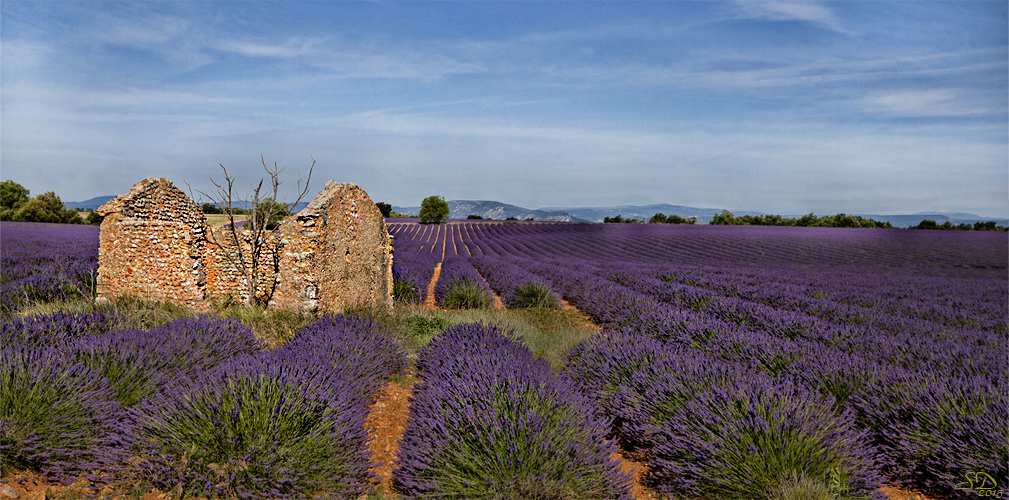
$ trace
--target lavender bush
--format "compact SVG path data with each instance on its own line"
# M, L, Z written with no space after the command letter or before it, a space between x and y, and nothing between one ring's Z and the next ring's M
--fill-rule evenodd
M339 372L349 379L355 380L362 393L369 398L378 391L391 375L401 373L406 367L406 353L380 325L369 319L353 316L337 315L322 318L299 331L292 340L274 352L278 359L309 360L328 370Z
M0 323L0 345L5 345L11 343L18 343L42 347L63 345L84 338L107 333L119 325L121 320L117 314L100 311L90 313L70 312L61 312L11 319Z
M356 382L320 363L319 359L282 362L269 354L234 359L209 372L182 380L130 411L133 423L137 426L136 449L146 460L139 465L147 480L164 489L178 488L183 496L262 498L312 497L323 492L342 498L361 495L367 489L368 471L367 436L363 427L367 409Z
M309 497L324 492L341 498L357 496L369 489L369 466L364 420L374 394L389 376L405 368L405 354L374 321L351 316L325 317L299 331L289 343L270 353L245 354L238 352L217 367L168 385L158 394L130 410L135 425L140 429L137 441L140 454L149 458L142 466L149 480L162 487L180 485L186 495L270 498Z
M438 304L447 308L474 308L487 307L491 302L491 290L467 259L460 257L450 257L443 261L439 279L435 287L435 294Z
M727 371L713 370L718 378L705 380L703 372L669 373L661 380L665 385L654 385L640 393L642 412L627 425L629 433L644 437L650 458L647 481L663 494L697 496L708 498L763 499L768 492L788 487L781 480L791 474L799 474L825 486L836 485L832 492L836 498L863 498L874 495L881 478L875 473L874 450L867 446L864 434L856 430L851 412L836 414L833 401L799 385L777 381L767 376L731 377L732 368Z
M868 385L851 398L864 426L870 429L872 439L882 451L883 472L896 483L945 495L964 494L954 488L967 472L984 472L994 477L999 485L1009 484L1009 400L1002 382L987 376L938 376L933 373L893 368L876 384ZM994 366L992 371L1001 370L1003 378L1007 368L1004 357L1002 363Z
M83 473L87 473L92 481L103 480L126 462L128 444L123 438L127 431L120 424L124 414L105 378L100 373L77 361L70 355L54 348L43 348L13 343L0 347L0 464L0 474L6 474L14 470L27 470L36 472L51 480L70 483Z
M62 348L63 352L97 372L106 379L113 393L112 397L124 407L132 406L153 395L175 378L199 370L187 370L173 362L172 353L159 348L161 344L149 341L149 332L138 330L132 330L81 339Z
M572 393L551 373L546 362L533 358L532 353L495 327L478 324L459 324L441 333L420 355L418 374L424 381L417 387L411 407L411 417L400 450L400 467L393 472L396 488L410 498L490 498L513 499L550 498L629 498L626 481L609 457L616 449L602 438L600 426L586 402Z
M417 254L404 250L398 250L394 257L393 275L394 285L394 298L408 302L423 303L426 298L428 286L433 276L434 268L441 256L428 253Z
M516 308L541 307L559 307L558 299L559 295L542 279L514 264L511 260L491 257L474 257L469 260L487 281L493 289L498 292L506 306Z
M146 333L134 336L135 341L145 344L164 358L165 366L171 366L177 375L188 376L195 375L233 357L260 352L265 348L265 344L258 340L250 329L235 319L225 319L205 315L194 318L182 318L152 329Z

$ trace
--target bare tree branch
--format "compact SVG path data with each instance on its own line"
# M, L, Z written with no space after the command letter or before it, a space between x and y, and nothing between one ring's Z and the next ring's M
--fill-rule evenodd
M312 171L316 162L314 158L309 171L308 180L302 188L300 175L298 181L298 197L293 203L283 204L278 201L280 176L284 169L278 167L275 162L272 169L266 166L265 159L261 154L261 162L270 179L267 189L270 195L268 198L261 198L264 180L262 177L256 186L250 190L250 199L244 200L250 208L250 214L241 231L236 223L233 194L234 180L223 165L220 165L226 181L222 184L210 179L217 191L216 196L200 192L215 202L227 216L228 222L225 232L227 241L220 242L215 231L210 230L208 239L220 252L232 267L238 271L246 283L249 296L248 303L253 305L260 301L267 301L272 293L261 293L260 274L260 265L267 253L271 256L273 265L277 268L279 247L275 245L270 221L283 213L290 214L307 192ZM247 242L249 247L247 253L242 242Z

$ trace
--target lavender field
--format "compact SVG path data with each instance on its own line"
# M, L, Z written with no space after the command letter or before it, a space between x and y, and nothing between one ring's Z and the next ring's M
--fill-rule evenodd
M95 226L5 222L0 225L0 263L0 315L11 312L31 303L61 301L91 294L98 266L98 246L99 228Z
M542 281L605 328L603 334L574 348L562 374L578 392L591 398L625 449L639 452L648 465L647 484L671 498L756 498L762 490L826 487L829 495L870 496L882 482L943 496L968 494L967 473L989 473L1000 485L1009 484L1009 397L1004 387L1009 366L1007 238L1004 234L931 233L910 230L578 224L483 224L436 225L392 224L399 276L428 276L435 262L467 257L475 269L493 271L492 287L504 297L522 281Z
M1001 487L1009 484L1009 396L1005 389L1008 364L1009 237L1005 233L762 227L505 223L426 225L389 221L395 241L394 275L400 300L424 303L436 266L441 272L434 292L439 303L457 281L500 296L507 307L528 307L520 290L537 289L576 307L604 330L569 351L562 370L552 370L520 343L492 325L467 324L440 333L417 357L418 386L394 478L400 494L408 498L628 498L629 493L610 456L617 447L646 464L645 485L665 498L881 498L880 485L902 486L935 497L1007 496L970 480L987 475ZM301 331L286 346L266 354L243 325L213 318L179 321L150 330L115 331L114 311L19 318L15 313L28 304L86 297L97 254L97 235L71 233L67 226L0 224L6 321L0 324L0 450L3 470L34 470L54 480L69 480L84 472L104 481L124 476L166 489L213 497L356 497L369 491L369 464L360 425L382 381L407 368L406 354L376 323L349 316L323 319Z

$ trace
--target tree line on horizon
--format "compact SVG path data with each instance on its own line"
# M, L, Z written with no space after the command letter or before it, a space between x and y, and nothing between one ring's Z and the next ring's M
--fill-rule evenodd
M82 218L77 210L68 209L55 192L50 191L32 198L28 189L13 180L0 181L0 221L58 223L100 225L103 218L89 208L87 218ZM790 218L779 215L750 215L736 216L726 209L712 218L708 225L746 225L769 226L875 228L894 228L890 222L841 213L830 216L817 216L812 212L798 218ZM1009 231L1009 228L999 225L994 221L954 224L950 221L940 224L931 219L923 219L919 224L909 229L974 231ZM442 196L429 196L422 201L419 217L424 224L439 223L447 219L450 211L448 204ZM696 224L696 217L683 218L677 215L668 215L658 212L646 222L652 224ZM378 201L376 205L384 218L399 218L410 216L393 212L390 204ZM625 218L618 214L614 217L605 217L603 223L647 223L641 219ZM215 203L203 203L200 208L206 214L221 214L225 211ZM284 216L289 215L286 210L270 217L269 225L274 226ZM250 215L251 210L235 207L233 213ZM468 219L483 219L479 216L470 215ZM273 199L266 199L266 204L274 204ZM512 216L507 220L518 220Z
M748 225L771 226L820 227L863 228L894 228L889 221L880 222L870 218L863 218L859 216L840 213L830 216L824 216L818 217L812 212L797 218L789 218L778 215L750 215L736 216L727 210L723 210L720 214L715 215L709 225Z
M726 209L719 214L715 215L708 225L746 225L769 226L863 228L894 228L889 221L879 221L869 218L841 213L830 216L817 217L813 212L798 218L790 218L779 215L750 215L736 216ZM948 221L940 225L935 220L925 219L919 225L910 227L910 229L991 231L1008 231L1006 227L997 225L995 221L977 222L970 224L963 223L956 225ZM667 224L696 224L696 218L692 217L688 219L674 215L668 216L657 212L646 222L650 224L662 223ZM603 223L645 223L644 219L624 218L619 215L613 217L605 217Z
M31 199L29 189L12 180L5 180L0 183L0 221L53 223L76 224L100 224L102 217L91 211L86 219L81 217L77 210L68 209L57 194L51 191L41 194Z
M973 224L961 223L956 225L949 221L939 225L935 220L929 219L925 219L916 226L912 226L911 229L942 230L977 231L1009 231L1009 228L999 225L994 221L976 222Z

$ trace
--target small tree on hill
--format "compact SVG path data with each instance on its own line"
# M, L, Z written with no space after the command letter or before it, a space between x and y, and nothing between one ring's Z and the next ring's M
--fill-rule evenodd
M381 202L377 202L376 205L382 214L382 218L390 218L392 213L392 206L388 203Z
M285 215L291 213L308 191L311 176L315 163L314 157L303 186L300 175L297 182L297 198L291 203L276 203L281 182L279 178L284 169L278 168L276 162L271 169L265 163L265 159L261 156L261 164L271 180L267 188L269 196L261 197L264 179L260 179L258 184L251 191L250 199L236 200L233 191L234 180L223 165L220 165L224 173L225 182L220 184L210 178L217 190L214 195L202 194L212 199L225 215L228 222L221 235L212 230L208 231L208 242L220 250L225 260L239 272L248 286L248 305L256 305L258 301L265 301L269 298L260 295L260 266L270 249L275 257L278 243L272 232L280 219ZM239 209L233 205L235 201L241 201L249 207L248 211L251 215L243 225L236 224L235 216Z
M440 196L429 196L422 201L419 216L422 223L439 223L448 218L450 211L448 203Z

